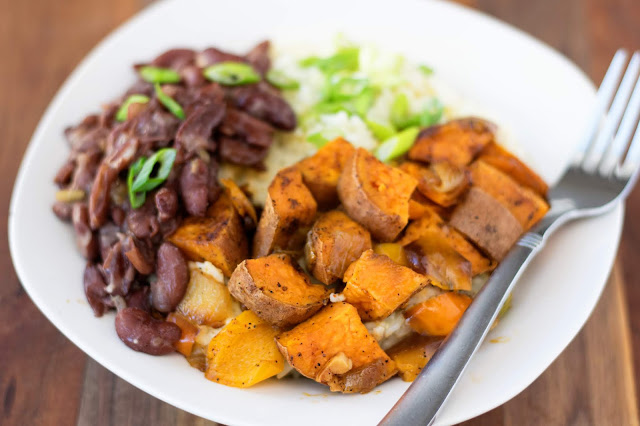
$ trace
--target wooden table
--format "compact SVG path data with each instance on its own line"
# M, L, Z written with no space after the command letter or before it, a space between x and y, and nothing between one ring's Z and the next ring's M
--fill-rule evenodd
M206 421L172 407L140 391L113 375L85 355L54 328L35 307L20 285L9 257L6 225L0 228L0 424L25 425L112 425L211 424ZM633 371L640 372L640 311L629 307L640 306L640 220L640 186L628 202L627 218L618 263L594 313L579 335L545 373L520 395L497 409L466 423L470 425L566 425L638 425L637 394L638 375ZM6 224L11 190L21 157L35 126L55 91L79 61L101 38L148 3L144 0L0 0L0 205L0 224ZM640 48L640 0L465 0L466 4L508 21L550 44L572 59L596 81L600 81L614 51L619 47Z

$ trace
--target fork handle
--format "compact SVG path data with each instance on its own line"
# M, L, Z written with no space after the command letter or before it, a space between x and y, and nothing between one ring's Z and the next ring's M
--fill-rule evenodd
M460 320L458 325L442 344L439 349L400 399L379 424L385 426L398 426L431 425L467 366L470 360L486 336L509 292L527 265L542 245L543 237L536 233L526 233L498 266Z

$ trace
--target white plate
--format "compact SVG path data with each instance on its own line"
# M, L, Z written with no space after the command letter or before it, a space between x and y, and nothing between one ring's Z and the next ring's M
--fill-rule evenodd
M31 141L17 179L10 210L9 231L11 252L20 280L37 306L63 333L90 356L122 378L158 398L197 415L226 424L278 425L293 424L376 424L409 385L396 378L366 395L327 395L326 389L308 380L278 382L273 380L245 391L208 382L199 371L189 367L180 355L154 357L134 352L123 345L115 334L112 315L96 319L84 299L81 280L84 262L75 249L71 227L58 221L51 212L55 188L50 181L68 153L62 130L123 91L134 79L129 65L175 46L203 47L212 45L241 51L260 39L276 37L301 41L328 38L341 31L354 40L370 40L387 49L402 52L414 60L429 64L465 96L497 114L519 144L530 154L530 162L548 181L556 180L578 140L594 96L594 86L572 63L534 39L489 17L447 3L419 1L360 1L324 0L320 2L240 0L229 1L168 1L152 6L113 33L90 54L66 82L49 107ZM513 309L489 338L503 337L504 344L484 343L440 416L438 424L456 423L488 411L515 396L541 374L574 337L589 316L605 284L619 240L623 213L621 206L609 215L568 226L557 233L529 268L515 291Z

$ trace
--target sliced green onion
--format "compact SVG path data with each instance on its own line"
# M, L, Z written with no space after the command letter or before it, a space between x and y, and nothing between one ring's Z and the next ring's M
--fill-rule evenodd
M132 188L133 183L135 176L139 173L143 166L146 160L146 157L141 157L132 165L131 165L128 172L127 183L129 198L130 203L133 209L137 209L143 205L146 199L146 192L135 192Z
M339 71L357 71L359 67L359 59L360 49L357 47L342 47L335 54L327 58L311 57L302 60L299 64L303 67L317 67L326 74L333 74Z
M155 92L158 99L167 109L177 117L181 119L185 119L185 114L183 108L175 100L165 93L163 91L159 83L155 83Z
M181 78L178 72L168 68L163 68L151 66L143 66L138 69L138 72L142 79L150 83L158 83L162 84L169 83L176 83L180 82Z
M402 155L408 151L414 143L417 136L420 130L418 127L413 127L406 129L386 140L376 149L375 154L378 159L384 162L387 162Z
M424 108L420 113L407 117L403 120L397 123L397 127L401 130L410 127L416 126L427 127L435 124L439 122L443 113L444 107L440 101L434 98L433 98Z
M266 77L267 81L272 85L280 89L287 90L291 90L298 89L300 85L298 81L288 76L281 71L272 69L267 72Z
M141 168L136 174L134 181L131 185L130 190L134 192L147 192L161 185L167 178L173 165L176 155L176 150L172 148L165 148L159 150L146 160ZM159 167L155 166L159 163Z
M430 67L426 65L419 65L418 69L423 72L424 75L429 76L433 74L434 70Z
M321 132L317 132L317 133L312 134L307 137L307 141L311 143L317 147L317 148L321 148L329 142L329 139L324 136Z
M375 92L373 88L367 87L361 94L354 98L351 102L352 107L352 111L356 114L361 117L365 117L375 100Z
M260 81L261 77L253 67L248 64L240 62L224 62L212 65L204 69L203 74L208 80L220 83L220 84L232 86L256 83Z
M366 78L350 77L335 77L329 80L328 97L333 100L346 100L351 99L359 95L369 87L369 82Z
M128 109L130 105L135 103L144 104L148 103L150 99L146 96L141 94L133 94L126 99L118 110L115 116L116 121L122 122L127 120L128 114Z
M394 136L397 132L393 127L382 124L369 120L364 120L370 130L374 136L378 141L384 141Z
M397 128L402 128L404 124L408 118L410 113L409 101L406 95L401 93L402 94L397 95L391 107L390 114L390 120L393 125Z
M324 101L320 102L313 107L313 112L320 114L334 114L338 112L343 111L350 113L352 112L347 102L333 101Z

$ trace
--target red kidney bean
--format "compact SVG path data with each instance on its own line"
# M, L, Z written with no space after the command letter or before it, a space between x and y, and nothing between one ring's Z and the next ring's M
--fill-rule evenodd
M182 299L186 291L189 280L189 275L186 261L180 250L170 243L166 242L160 246L157 252L156 272L157 280L151 283L152 306L160 312L172 312Z
M158 219L161 223L166 221L172 218L176 215L178 208L178 197L176 191L167 187L163 187L156 192L154 198L156 208L158 212Z
M127 307L134 307L142 310L146 312L150 312L151 308L150 293L150 287L145 285L131 292L125 298Z
M59 170L56 174L54 178L54 182L60 187L66 186L70 182L75 170L76 166L75 161L68 159L65 163Z
M91 229L89 225L89 211L87 205L84 203L75 203L72 208L72 221L76 235L76 244L81 254L88 260L93 260L97 258L99 253L99 245L97 236Z
M129 293L129 289L135 278L136 270L123 253L122 243L118 240L110 249L103 263L103 268L107 282L106 290L109 294L123 296Z
M53 204L52 209L55 215L61 220L67 222L71 221L72 211L72 205L68 203L58 201Z
M122 249L125 256L137 271L144 275L151 274L154 270L154 254L151 246L131 235L127 235L122 241Z
M115 323L116 332L121 340L129 347L137 351L153 355L163 355L174 351L173 344L179 340L181 336L181 330L176 324L160 320L155 319L147 312L135 307L128 307L118 312L116 316Z
M139 239L146 239L155 237L158 233L160 229L153 197L147 197L147 199L142 207L130 210L127 214L126 221L129 231Z
M84 273L83 280L84 291L86 298L96 317L101 317L108 308L104 301L109 297L105 289L106 286L105 281L99 266L92 263L87 263Z
M180 193L182 197L185 208L190 215L197 216L204 216L208 205L208 189L209 171L206 162L199 158L194 158L183 167L179 181L180 189Z

